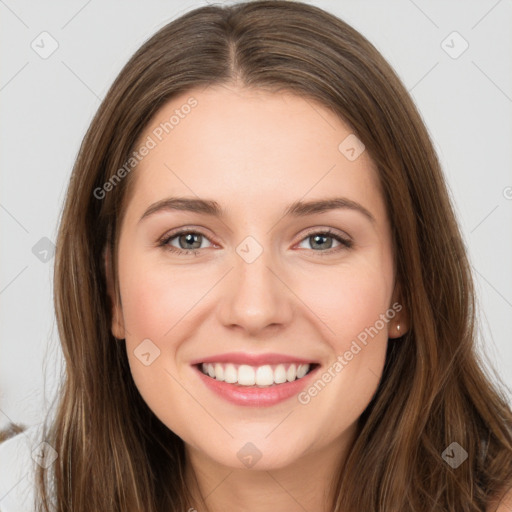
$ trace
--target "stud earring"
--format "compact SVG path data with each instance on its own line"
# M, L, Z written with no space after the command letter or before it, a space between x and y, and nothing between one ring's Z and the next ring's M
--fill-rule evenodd
M396 329L399 334L400 331L400 324L397 324Z

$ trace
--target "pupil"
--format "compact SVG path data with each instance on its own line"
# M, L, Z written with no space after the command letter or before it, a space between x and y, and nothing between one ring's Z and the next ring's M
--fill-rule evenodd
M194 237L198 236L200 236L192 233L188 233L188 234L182 236L184 237L186 241L185 243L187 244L194 243ZM199 247L195 247L193 248L197 248ZM200 247L200 242L199 245ZM189 248L191 247L186 247Z
M329 238L323 235L316 235L312 238L314 239L314 244L312 245L322 245L322 243L318 244L317 241L320 239L325 239Z

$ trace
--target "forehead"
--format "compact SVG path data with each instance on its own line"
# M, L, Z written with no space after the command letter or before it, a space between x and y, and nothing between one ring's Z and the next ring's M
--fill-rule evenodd
M138 210L164 197L178 195L195 196L215 199L228 208L261 210L263 198L266 210L273 204L281 206L300 199L313 199L344 195L354 200L371 204L376 216L383 215L383 205L376 169L367 152L362 149L350 126L331 111L313 100L285 91L277 93L231 86L211 86L204 89L194 89L173 98L158 111L139 138L135 148L149 147L133 172L132 194L127 210Z

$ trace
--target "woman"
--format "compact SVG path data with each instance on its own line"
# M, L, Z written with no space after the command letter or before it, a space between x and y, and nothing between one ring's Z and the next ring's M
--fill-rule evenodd
M319 9L299 2L263 1L225 7L207 6L188 13L164 27L140 48L117 77L86 134L70 182L58 237L55 273L55 306L67 370L57 413L44 435L46 464L38 465L38 510L89 510L147 511L180 510L451 511L510 511L512 476L512 415L506 399L485 374L475 350L474 292L467 258L436 154L416 108L394 72L372 45L346 23Z

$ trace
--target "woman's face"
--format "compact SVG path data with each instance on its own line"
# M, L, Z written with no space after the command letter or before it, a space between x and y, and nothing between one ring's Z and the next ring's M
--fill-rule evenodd
M376 391L383 368L388 338L397 336L398 298L394 293L393 254L390 229L374 166L363 146L339 118L316 102L288 93L271 93L225 86L214 86L184 93L163 106L139 139L138 167L133 170L134 187L121 226L118 261L121 304L116 306L112 330L116 338L125 338L132 375L143 398L160 420L185 441L189 455L199 460L231 467L267 469L284 467L300 459L323 453L339 453L354 437L356 422Z

